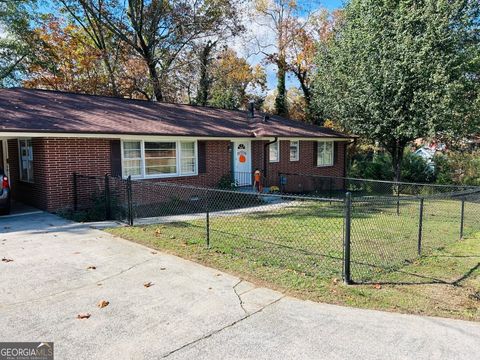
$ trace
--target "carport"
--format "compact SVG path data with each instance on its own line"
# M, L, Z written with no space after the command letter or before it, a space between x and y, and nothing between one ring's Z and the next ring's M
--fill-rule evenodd
M3 136L0 136L0 168L2 168L9 179L10 186L11 188L15 187L12 180L11 173L11 163L9 153L9 141L16 141L16 138ZM2 218L4 218L7 216L14 216L32 214L40 212L38 209L32 206L26 204L13 198L12 201L12 206L10 215L3 215Z

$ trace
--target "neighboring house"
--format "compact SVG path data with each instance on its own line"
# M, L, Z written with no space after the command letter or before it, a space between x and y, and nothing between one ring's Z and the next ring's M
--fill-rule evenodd
M223 176L230 174L238 186L251 186L252 172L257 168L264 171L268 185L278 185L278 172L303 173L334 176L345 176L345 149L353 137L328 129L275 116L268 117L248 111L236 111L196 106L122 99L51 91L14 88L16 89L0 89L0 158L10 175L13 197L45 210L54 211L72 205L72 173L129 177L136 180L172 181L196 185L215 186Z
M421 157L427 162L431 162L435 156L436 150L426 147L422 147L415 151L414 154Z

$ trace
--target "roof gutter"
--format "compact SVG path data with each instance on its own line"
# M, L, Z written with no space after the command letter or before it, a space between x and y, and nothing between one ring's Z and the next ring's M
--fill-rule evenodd
M267 156L268 155L267 153L268 147L272 144L276 143L278 141L278 137L275 137L273 141L267 142L269 143L264 144L264 148L263 161L264 159L263 168L263 173L266 177L268 161Z

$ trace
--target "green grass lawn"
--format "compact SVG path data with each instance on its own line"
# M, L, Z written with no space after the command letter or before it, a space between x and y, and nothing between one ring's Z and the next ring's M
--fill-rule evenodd
M210 217L210 249L206 245L205 219L139 227L124 227L107 230L113 234L238 275L251 281L269 286L303 298L332 303L379 309L480 320L480 230L475 211L480 211L480 204L468 206L465 227L466 240L459 241L460 223L460 203L455 201L425 201L422 245L424 256L417 258L417 242L419 227L419 201L402 202L398 216L396 203L354 203L352 225L352 278L363 285L345 286L341 284L343 224L343 209L341 203L296 201L273 210L222 217Z

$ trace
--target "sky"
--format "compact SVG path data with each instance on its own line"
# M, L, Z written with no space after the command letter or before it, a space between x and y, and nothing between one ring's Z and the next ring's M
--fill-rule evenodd
M262 64L262 55L252 55L247 53L243 48L241 44L235 44L233 47L240 55L246 57L248 62L252 65L255 65L260 63L265 66L266 73L267 77L267 91L269 92L276 88L277 83L276 76L276 67L272 64L268 65ZM331 10L337 9L343 7L344 0L319 0L319 6L326 9ZM287 89L291 87L299 87L299 84L295 77L291 75L287 75L286 85ZM255 26L253 32L261 35L260 36L264 36L268 37L268 34L261 34L263 30ZM304 4L308 4L311 2L307 0L299 0L300 5ZM252 28L249 24L245 24L247 29Z
M239 55L246 57L248 62L252 65L262 63L262 55L254 55L250 54L243 49L241 44L237 43L237 44L230 45L236 50ZM267 85L268 91L271 91L276 88L276 69L274 65L266 65ZM315 3L318 3L319 6L327 9L332 10L343 7L344 0L315 0ZM287 88L292 87L297 87L299 86L298 82L295 78L288 74L286 84ZM48 11L46 12L53 11L47 7L45 3L39 8L43 12ZM303 5L311 4L311 1L307 0L297 0L300 5L305 4ZM247 29L252 28L251 24L246 24ZM262 32L262 29L257 29L253 32ZM3 36L2 29L0 29L0 36ZM271 36L271 34L267 34L264 36Z

